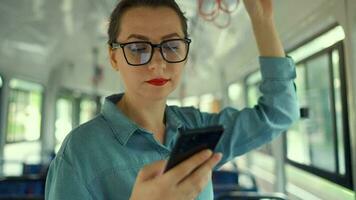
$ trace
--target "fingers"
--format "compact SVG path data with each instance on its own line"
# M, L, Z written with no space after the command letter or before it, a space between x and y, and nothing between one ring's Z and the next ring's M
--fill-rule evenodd
M258 20L267 19L271 19L273 16L273 5L272 0L244 0L244 5L249 15L252 20L255 20L260 19Z
M211 158L198 168L190 175L183 180L178 184L178 187L182 187L182 189L188 191L194 189L196 193L200 193L201 191L209 181L211 178L212 169L216 166L221 159L222 157L222 153L218 153L211 156Z
M166 178L171 180L175 180L174 184L178 184L181 181L198 167L201 165L210 158L212 154L212 150L204 150L196 154L179 164L175 167L167 172L166 173Z
M146 181L151 179L162 174L163 174L165 166L167 161L165 160L161 160L145 166L139 171L137 178L138 181Z

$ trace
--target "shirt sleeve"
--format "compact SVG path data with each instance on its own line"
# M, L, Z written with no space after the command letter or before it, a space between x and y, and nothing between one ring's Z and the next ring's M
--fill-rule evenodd
M47 175L45 191L45 199L50 200L61 200L65 199L72 200L81 200L85 199L90 200L92 199L88 191L85 186L84 182L79 180L77 174L68 161L65 160L62 155L55 158L52 162L50 166L49 171Z
M246 108L239 110L229 107L216 114L200 113L201 121L205 126L209 125L222 124L225 129L224 133L216 148L216 152L222 152L223 156L222 161L215 167L218 168L235 157L245 153L270 141L284 131L295 121L299 118L299 107L297 102L296 89L295 85L293 81L296 77L295 66L293 62L290 58L282 58L260 57L259 61L261 66L262 82L259 88L262 94L258 101L258 104L251 108Z

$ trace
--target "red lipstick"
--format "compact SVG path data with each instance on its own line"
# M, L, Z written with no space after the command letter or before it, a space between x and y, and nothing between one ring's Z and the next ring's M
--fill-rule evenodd
M146 82L152 85L159 86L161 86L165 85L169 80L170 82L170 79L158 78L156 79L154 79L147 81Z

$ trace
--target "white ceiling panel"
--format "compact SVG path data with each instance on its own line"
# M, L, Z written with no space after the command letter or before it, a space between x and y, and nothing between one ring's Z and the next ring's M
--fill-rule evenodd
M92 71L94 65L93 48L99 48L99 64L105 67L105 76L108 82L102 84L114 91L122 86L111 86L118 77L111 69L107 58L106 31L109 14L116 2L115 0L0 0L0 70L14 73L19 71L33 78L39 78L40 82L46 83L53 68L62 68L70 62L76 73L69 73L64 79L83 80L83 84L66 84L66 87L89 87ZM257 65L246 67L252 60L257 58L257 50L247 15L242 5L238 9L232 16L232 23L228 29L220 29L198 16L196 0L177 0L189 19L190 33L193 42L184 80L188 86L188 94L205 93L221 89L220 85L222 72L227 74L227 83L236 80L242 75L257 68ZM283 38L291 38L290 33L295 26L312 17L318 7L335 1L317 0L275 0L276 20L278 28ZM75 76L84 76L79 79Z

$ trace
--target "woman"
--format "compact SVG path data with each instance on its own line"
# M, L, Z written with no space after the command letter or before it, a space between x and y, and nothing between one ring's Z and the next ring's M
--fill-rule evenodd
M294 84L295 68L291 60L286 58L280 41L276 32L273 19L272 0L245 0L244 2L251 19L260 54L261 71L263 82L260 88L263 95L255 108L239 110L227 108L217 114L201 113L198 109L165 106L167 97L179 83L189 50L190 41L187 37L186 19L174 0L122 0L113 11L109 27L109 55L112 67L120 74L125 86L125 93L106 97L101 114L89 122L78 127L68 135L54 160L51 164L46 183L46 199L124 199L141 200L172 199L176 200L187 199L213 199L211 180L211 172L233 158L261 145L268 142L288 128L290 124L298 118L298 109ZM206 150L196 154L167 172L163 173L167 158L176 140L179 128L197 128L221 123L226 129L216 149L216 153Z

